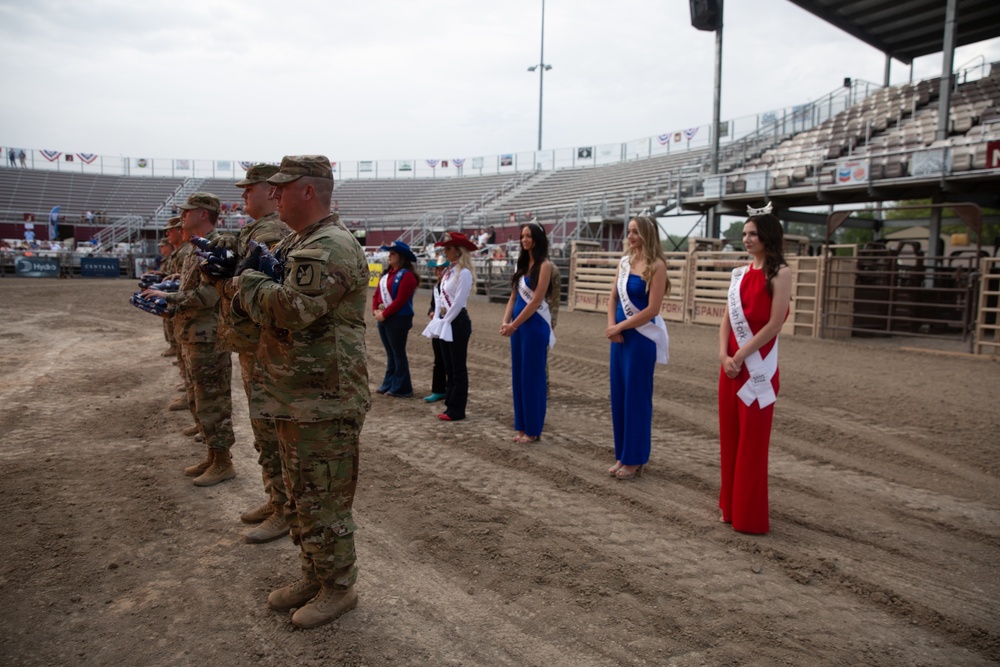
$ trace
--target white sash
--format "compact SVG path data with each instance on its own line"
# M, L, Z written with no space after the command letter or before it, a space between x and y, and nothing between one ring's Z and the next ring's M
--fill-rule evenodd
M556 344L556 339L552 327L550 310L547 302L543 300L536 311L539 314L549 327L550 333L548 344L549 350ZM530 303L534 295L534 291L527 286L525 276L522 276L517 283L517 290L520 297L524 300L526 304Z
M381 298L381 303L382 309L386 307L392 302L392 298L388 283L388 273L382 275L379 281L379 287Z
M751 406L756 399L761 409L775 403L776 398L771 381L778 367L778 342L776 337L775 342L767 357L763 358L758 350L747 356L745 361L750 377L737 393L746 406ZM753 338L754 334L746 319L740 296L740 285L747 272L748 267L733 269L728 295L728 308L731 327L740 349Z
M657 356L656 363L667 365L669 358L669 336L662 316L657 314L652 320L634 329L655 343ZM630 262L627 255L621 259L617 287L618 297L626 318L634 316L637 312L627 293L627 284L630 271Z
M452 328L451 323L446 321L445 318L452 307L453 301L447 290L450 282L452 292L457 292L460 271L453 271L453 267L449 267L435 288L435 312L433 317L422 332L423 336L430 338L439 338L447 342L453 342Z

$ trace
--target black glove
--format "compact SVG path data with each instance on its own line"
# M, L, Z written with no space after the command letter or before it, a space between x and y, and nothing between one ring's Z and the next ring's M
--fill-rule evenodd
M162 317L170 317L169 306L165 299L159 297L147 298L142 297L140 293L136 292L130 299L130 303L140 309L155 315Z
M280 255L280 249L272 255L264 244L251 240L249 244L250 250L248 254L236 268L236 275L240 275L244 271L248 269L260 271L278 283L283 282L283 265Z
M227 242L220 243L221 239L229 239L233 237L221 237L212 243L203 237L193 236L190 241L196 248L195 253L201 258L200 269L210 277L223 279L233 277L236 267L236 255L227 247Z

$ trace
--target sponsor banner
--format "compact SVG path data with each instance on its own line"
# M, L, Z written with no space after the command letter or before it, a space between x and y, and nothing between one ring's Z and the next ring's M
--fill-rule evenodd
M412 160L400 160L398 163L398 171L413 171L414 165Z
M725 195L725 176L715 176L704 179L703 183L704 195L707 198L721 198L724 193Z
M869 160L847 160L845 161L838 161L835 176L835 185L854 185L867 183L870 177Z
M509 166L513 166L513 154L504 154L500 156L500 167Z
M991 141L987 143L986 166L988 169L1000 168L1000 141Z
M359 161L359 172L373 172L373 161Z
M59 262L56 258L32 256L18 256L15 261L15 271L17 276L26 277L58 277L60 267Z
M915 151L912 155L910 161L910 174L913 176L921 176L938 175L950 171L951 165L950 152L945 148L936 148L927 150Z
M368 266L370 273L369 287L377 287L383 272L383 265L380 263L368 263Z
M745 193L764 192L768 186L768 170L759 170L761 171L748 172L743 175L746 184Z
M84 277L113 277L118 278L121 274L120 258L85 257L81 257L80 264L80 275Z
M473 158L472 169L483 169L484 163L484 158L480 157L475 157L477 158Z
M577 150L577 159L591 159L593 156L593 147L578 147Z

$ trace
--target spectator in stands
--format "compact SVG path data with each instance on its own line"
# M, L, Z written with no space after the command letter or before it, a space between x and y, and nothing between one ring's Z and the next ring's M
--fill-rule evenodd
M17 167L16 159L15 148L9 148L7 153L10 167Z
M748 208L749 216L743 227L743 243L753 259L751 265L733 269L726 312L720 325L719 348L720 370L718 395L720 431L721 485L720 497L721 521L732 524L735 531L757 534L769 532L767 477L769 443L775 402L779 387L777 336L788 314L791 289L791 270L783 258L783 233L781 223L769 205L759 209Z
M22 149L21 149L18 156L19 158L21 168L26 168L26 152Z
M640 215L628 222L626 242L628 251L619 264L615 287L611 291L608 304L606 336L610 342L610 394L616 463L607 472L621 480L631 480L641 475L642 468L648 461L651 449L652 396L655 364L667 363L669 339L660 312L663 299L670 287L666 272L666 265L656 223L652 218Z
M31 229L26 228L24 232L24 238L25 242L29 244L29 245L35 241L35 232Z
M373 296L372 307L380 338L386 353L387 365L383 380L376 393L394 397L404 398L412 396L413 392L406 350L408 333L411 328L414 314L412 300L419 283L414 264L418 259L406 243L398 240L387 246L381 246L381 250L388 251L389 270L382 275Z
M497 240L497 236L495 228L491 225L488 229L487 244L492 245L496 244Z
M480 249L485 248L488 242L489 234L483 229L481 228L478 230L477 243Z
M547 351L555 342L548 305L546 301L551 285L552 265L548 258L548 240L543 228L538 223L528 223L521 228L521 250L512 280L512 290L500 328L500 335L510 338L514 416L515 442L527 443L539 440L545 420L547 383L546 379Z
M178 215L178 210L179 210L176 202L173 202L171 206L171 215L174 216Z
M441 339L444 351L445 365L448 381L445 402L446 410L436 416L444 421L456 421L465 419L468 391L467 350L472 331L471 320L466 309L467 300L475 286L475 276L471 253L477 250L477 246L462 233L445 233L444 239L434 245L443 248L450 265L441 282L441 297L436 315L423 331L424 336Z

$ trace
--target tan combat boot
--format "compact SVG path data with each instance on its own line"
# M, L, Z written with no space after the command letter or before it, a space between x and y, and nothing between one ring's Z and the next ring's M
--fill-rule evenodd
M197 464L185 468L183 473L187 476L194 477L198 477L204 473L212 464L213 460L213 453L211 449L209 449L206 456L206 459Z
M259 506L240 515L240 520L245 523L252 524L260 523L272 515L279 508L270 500Z
M162 352L160 356L167 357L171 357L176 356L177 352L177 348L171 347Z
M273 512L265 521L244 535L245 543L254 544L267 543L289 535L290 525L288 520L280 509Z
M232 459L229 450L216 449L211 452L213 458L212 463L207 470L193 480L194 485L201 487L211 486L227 480L235 478L236 472L232 464Z
M268 606L274 611L286 611L293 608L300 607L311 600L321 591L320 583L302 578L294 583L275 590L270 593L267 599Z
M189 409L189 404L186 395L178 397L168 405L168 411L180 411Z
M186 391L186 387L184 383L178 383L175 387L175 391L180 392L184 392Z
M200 433L198 426L195 424L187 427L181 431L183 435L192 437Z
M292 623L299 628L310 629L332 622L348 611L357 606L358 596L353 586L347 589L338 589L323 586L316 597L304 606L299 608L292 616Z

